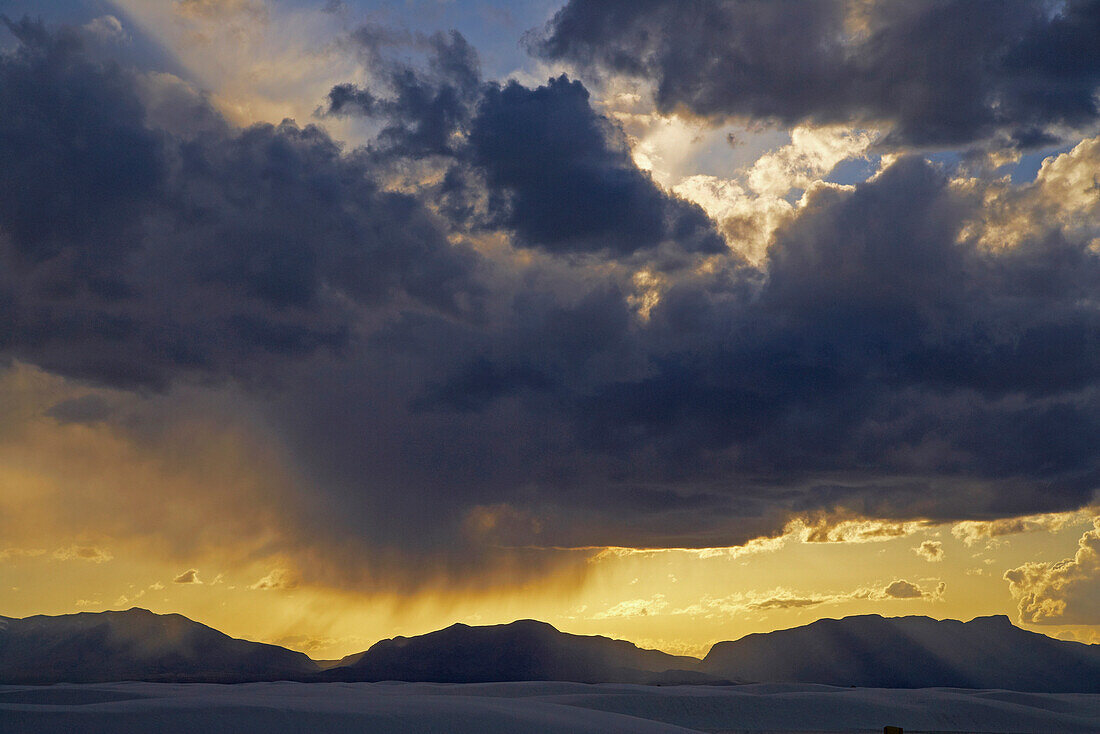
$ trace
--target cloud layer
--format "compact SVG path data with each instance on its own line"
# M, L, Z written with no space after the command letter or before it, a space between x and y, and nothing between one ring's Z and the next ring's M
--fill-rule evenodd
M633 164L624 132L598 110L584 84L560 75L539 86L482 81L475 51L457 34L410 39L363 32L355 42L382 72L378 86L353 81L333 88L320 115L357 115L381 131L370 147L348 151L316 125L230 126L186 81L106 61L87 50L80 32L8 21L20 45L0 59L0 147L13 153L0 173L0 351L87 387L171 401L189 390L229 393L274 436L289 468L277 483L299 497L266 537L263 550L279 570L255 583L272 591L315 580L344 584L517 583L554 569L557 558L534 547L711 547L779 535L792 517L980 521L1080 508L1095 496L1100 452L1100 263L1093 230L1079 223L1096 198L1064 196L1100 165L1100 145L1086 139L1022 187L968 178L917 157L902 157L851 188L814 183L773 234L758 265L731 251L700 208L664 190ZM775 54L770 31L799 54L839 53L817 43L817 25L779 23L780 5L694 3L699 22L668 24L663 3L630 6L569 4L555 20L544 50L658 78L661 104L794 121L860 121L902 108L893 133L908 142L966 143L1001 132L1022 140L1038 126L1084 124L1096 111L1079 97L1095 89L1095 64L1046 55L1023 82L1012 58L1041 51L1053 33L1070 45L1090 27L1090 7L1072 2L1054 19L1030 11L979 37L980 76L957 78L918 65L913 85L931 97L909 115L871 73L860 75L835 59ZM727 45L743 55L772 47L757 84L803 74L853 74L855 88L827 98L802 89L796 104L735 74L721 90L675 76L691 66L667 60L664 46L705 50L718 42L712 31L738 29ZM890 68L911 63L914 28L947 42L965 6L946 4L871 8L854 34ZM46 411L59 424L129 429L95 396L59 402ZM1001 97L963 105L932 93L988 84ZM813 5L823 30L854 21L829 4ZM422 66L392 60L389 49L411 45L424 56ZM1030 105L1055 73L1067 77L1058 94ZM901 597L915 593L899 581L881 593ZM1021 225L1011 214L1023 210L1041 213ZM286 504L249 498L269 513ZM666 39L675 29L704 39Z
M1028 147L1051 139L1051 126L1083 126L1097 121L1100 59L1094 40L1100 31L1100 6L1093 0L1075 0L1057 5L1039 0L1014 3L924 0L903 3L832 0L813 4L748 0L635 1L571 0L530 43L545 58L574 62L586 68L637 77L653 84L657 107L666 111L683 108L701 116L775 120L784 124L858 122L891 126L890 142L911 145L966 145L995 136L1014 146Z

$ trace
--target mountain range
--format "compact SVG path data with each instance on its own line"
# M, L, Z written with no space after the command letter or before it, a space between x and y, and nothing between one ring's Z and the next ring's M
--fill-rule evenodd
M819 620L805 626L716 643L703 660L640 648L627 641L565 633L544 622L522 620L507 624L474 627L459 624L423 635L382 640L363 652L326 665L279 646L239 640L177 614L160 615L138 608L122 611L0 619L0 684L84 683L123 680L192 682L299 681L416 681L453 683L532 680L656 684L768 682L899 688L942 687L987 688L1049 692L1100 692L1100 646L1063 641L1020 629L1003 616L982 617L966 622L915 616L895 618L867 615Z
M19 619L0 617L0 683L45 684L59 682L87 683L125 680L166 681L239 682L296 678L313 673L317 665L304 654L273 645L236 639L177 614L158 615L144 609L134 608L129 610L49 616L40 615Z
M874 614L834 619L821 619L805 626L763 634L751 634L736 641L715 643L698 668L710 674L745 680L790 683L817 683L841 686L903 688L943 687L990 688L1040 692L1100 692L1100 646L1059 640L1015 627L1005 615L979 617L970 621L936 620L921 616L885 618Z
M351 657L347 663L325 671L321 676L326 680L360 681L394 680L444 682L450 683L537 680L551 680L583 682L652 683L727 682L720 677L698 672L699 659L639 648L630 642L598 636L585 636L563 633L547 623L533 620L521 620L508 624L474 627L461 624L416 637L398 637L381 641L363 653Z

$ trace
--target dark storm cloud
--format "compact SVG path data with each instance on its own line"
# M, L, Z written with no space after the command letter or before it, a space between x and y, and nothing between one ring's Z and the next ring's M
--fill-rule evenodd
M30 266L57 257L65 248L81 251L80 266L99 270L111 264L134 244L132 229L141 210L156 193L166 167L157 135L141 126L143 111L133 93L131 79L116 67L97 67L77 60L76 52L82 41L73 34L50 35L41 25L4 23L22 43L17 56L0 65L1 148L5 151L3 173L0 177L0 213L15 256Z
M476 297L471 279L472 256L449 244L426 211L410 197L378 190L365 160L342 155L339 146L314 127L258 125L242 131L198 125L199 133L185 138L149 126L134 74L114 64L94 62L81 53L82 38L71 30L53 34L33 22L5 23L22 45L0 60L0 143L6 158L0 177L0 245L5 262L0 291L7 315L0 340L8 353L64 373L122 385L165 385L184 372L248 375L270 354L276 356L342 346L358 305L369 306L403 294L427 307L455 312Z
M45 414L62 423L92 424L106 420L111 416L112 411L111 406L99 395L86 395L80 397L64 400L50 407Z
M581 83L562 76L532 90L513 81L505 85L481 83L476 54L459 33L405 41L426 48L427 71L388 61L383 50L401 42L381 30L367 27L355 36L356 42L384 72L385 92L376 93L353 84L338 85L329 92L327 115L357 114L385 121L377 140L378 152L391 156L451 155L456 163L440 191L446 205L468 198L472 178L483 175L490 195L481 226L509 228L519 236L519 243L557 253L604 252L621 256L667 243L689 252L724 252L725 244L700 207L663 192L632 160L624 133L618 126L592 108L588 92Z
M1100 79L1100 4L1094 0L1003 2L996 0L931 0L855 3L838 0L806 3L795 0L624 0L571 0L530 44L542 56L654 81L657 106L666 111L682 106L701 116L766 118L785 123L885 122L894 126L887 142L904 145L965 145L1000 134L1022 147L1049 143L1051 125L1092 125L1100 115L1097 98Z
M528 89L515 82L490 88L482 99L470 133L473 162L485 171L488 181L502 201L495 203L503 222L524 240L554 252L581 252L606 249L625 254L672 240L689 250L719 252L726 246L700 208L664 193L632 161L624 134L611 122L593 111L586 88L563 75L536 89Z
M495 421L506 419L492 410L493 374L504 404L518 397L569 417L572 482L602 486L600 493L570 499L594 512L615 512L620 501L633 510L630 531L618 526L623 543L702 541L726 527L752 526L777 511L855 513L896 519L1000 516L1077 507L1087 503L1100 482L1096 457L1100 448L1095 374L1100 374L1100 319L1094 305L1100 286L1100 262L1086 241L1068 240L1053 232L1003 252L992 252L958 235L979 202L950 188L945 173L918 159L907 159L852 192L820 191L794 223L779 232L764 282L744 268L684 279L671 286L643 325L607 301L572 321L570 341L509 336L482 349L501 356L487 366L484 355L457 369L448 388L435 388L432 395L455 395L478 374L477 401ZM655 487L673 487L651 525L633 498ZM534 335L551 311L524 312L518 303L515 320ZM524 365L523 375L540 375L518 392L512 365ZM596 542L584 527L574 526L574 540ZM690 499L705 496L713 501L693 508ZM454 402L453 409L470 412L470 402Z
M132 71L84 57L77 36L24 22L10 25L23 45L0 60L0 139L8 164L1 169L0 250L0 347L5 357L22 359L64 376L134 389L196 380L233 391L276 433L304 498L269 550L316 561L301 573L412 585L436 575L467 584L487 583L486 567L513 581L550 568L548 557L509 546L715 546L780 532L791 515L912 519L986 519L1081 507L1100 483L1100 258L1085 237L1039 216L1021 243L995 250L978 243L987 185L954 186L944 169L907 157L851 190L813 189L797 215L780 230L762 268L717 253L703 266L660 269L660 299L640 317L633 276L655 252L713 253L713 230L699 211L663 193L631 163L620 131L594 111L583 86L561 77L535 89L478 82L472 52L457 35L433 37L426 70L398 69L386 91L346 88L339 112L358 106L387 125L375 145L348 153L319 129L287 123L235 130L193 100L164 109L202 111L164 127ZM429 181L416 193L387 193L376 181L425 161L441 162L444 184ZM112 421L94 405L68 404L51 411L57 421ZM440 203L440 192L491 204L476 217ZM481 234L493 241L481 250L461 243ZM1019 189L1019 196L1041 196L1041 182Z
M354 84L340 84L330 91L326 113L332 115L356 114L385 119L387 123L378 136L379 142L393 153L411 156L439 155L454 153L452 136L468 122L471 107L481 85L477 53L461 35L453 31L447 35L438 33L418 41L428 52L427 71L422 71L405 64L388 62L383 54L384 48L404 41L411 43L413 39L391 39L381 30L364 27L355 36L356 44L366 51L374 66L381 68L388 88L388 96L378 96Z

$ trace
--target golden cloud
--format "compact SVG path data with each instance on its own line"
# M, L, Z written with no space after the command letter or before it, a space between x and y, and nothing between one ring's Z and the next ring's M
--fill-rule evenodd
M70 546L58 548L52 555L54 559L63 561L74 560L86 561L96 563L101 563L109 561L113 559L112 553L108 550L95 546L69 545Z
M929 562L938 562L942 561L944 557L943 544L941 541L936 541L926 540L916 547L912 549L917 555Z
M1074 557L1055 562L1030 562L1005 572L1003 577L1008 583L1010 592L1017 601L1020 621L1034 624L1100 624L1100 515L1093 519L1093 529L1085 532L1080 539Z

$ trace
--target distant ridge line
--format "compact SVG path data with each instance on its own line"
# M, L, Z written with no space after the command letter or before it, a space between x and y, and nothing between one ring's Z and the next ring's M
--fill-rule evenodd
M535 680L603 683L677 684L798 683L887 688L960 687L1045 692L1100 693L1100 646L1064 641L1017 628L1004 614L963 621L915 616L887 618L875 614L823 619L802 626L716 643L703 659L641 648L630 642L602 636L569 634L536 619L480 627L459 623L422 635L390 638L338 661L314 661L302 653L274 645L236 639L178 614L158 614L137 607L124 611L86 612L58 616L36 615L21 619L0 617L0 684L96 683L129 680L172 682L351 681L406 681L456 683Z

